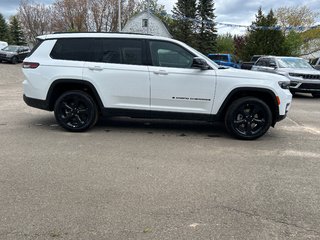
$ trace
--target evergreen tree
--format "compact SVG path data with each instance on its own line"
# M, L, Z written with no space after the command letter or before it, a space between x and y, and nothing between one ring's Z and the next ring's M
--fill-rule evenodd
M24 35L21 29L21 27L18 20L16 16L13 16L10 20L10 43L16 45L25 45L26 43Z
M201 52L205 54L207 54L216 50L216 46L217 32L214 21L215 17L214 11L215 9L213 0L199 0L199 2L197 8L197 13L199 22L197 31L198 33L196 37L197 39L197 49Z
M196 20L195 22L196 14L196 0L178 0L172 11L174 20L171 26L170 25L171 33L174 38L182 41L194 47L197 47L197 43L195 37L195 32Z
M9 40L9 35L8 26L5 19L1 13L0 14L0 41L4 41L8 42Z
M260 7L256 16L256 20L251 24L257 27L249 31L248 37L248 41L246 47L246 59L248 59L253 55L286 55L285 37L283 32L279 30L273 29L269 29L269 27L277 27L277 20L274 15L273 11L271 9L267 16L264 15Z

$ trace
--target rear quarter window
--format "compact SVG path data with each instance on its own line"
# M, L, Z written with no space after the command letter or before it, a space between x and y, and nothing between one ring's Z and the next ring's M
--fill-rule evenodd
M54 59L64 60L85 61L96 61L97 59L97 52L98 48L94 47L96 43L95 39L85 38L87 39L75 39L70 38L66 39L58 39L54 47L51 52L50 56Z

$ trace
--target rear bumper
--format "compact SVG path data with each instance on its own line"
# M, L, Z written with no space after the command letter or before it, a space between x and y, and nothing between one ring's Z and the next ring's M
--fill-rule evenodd
M50 111L48 102L45 100L41 100L28 97L25 95L23 95L23 99L25 103L29 106L40 109Z

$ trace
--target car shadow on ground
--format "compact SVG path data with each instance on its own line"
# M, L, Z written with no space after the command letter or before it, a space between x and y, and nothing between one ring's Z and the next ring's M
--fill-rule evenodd
M302 99L311 99L309 98L313 99L317 99L315 98L310 94L306 93L295 93L294 95L293 93L293 98Z
M213 123L201 121L175 120L149 119L142 119L123 117L114 117L112 118L101 118L96 125L95 128L102 129L105 131L113 131L119 129L123 129L132 130L140 132L146 132L150 134L156 133L169 134L177 134L182 137L189 135L198 135L196 134L204 135L207 137L224 137L229 136L223 124L217 122Z

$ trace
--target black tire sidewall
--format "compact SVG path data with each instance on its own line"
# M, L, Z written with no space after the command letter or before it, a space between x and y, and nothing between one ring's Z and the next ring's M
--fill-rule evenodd
M315 98L320 98L320 93L312 93L312 96Z
M76 132L82 132L87 130L95 125L98 119L98 115L97 106L95 102L92 97L88 94L82 91L69 91L64 93L57 99L57 100L54 107L54 113L56 120L60 126L69 131ZM82 100L90 110L89 118L88 119L84 125L78 128L73 128L66 124L61 120L60 113L60 105L65 98L70 97L73 95L76 96L82 99Z
M258 138L262 136L267 132L271 125L272 121L272 113L268 105L263 101L257 98L253 97L245 97L236 100L230 105L225 116L225 125L229 133L236 137L236 138L244 140L253 140ZM265 112L266 118L266 122L264 127L257 134L248 136L246 135L241 134L235 129L233 124L232 122L234 118L234 115L238 108L244 104L248 104L246 103L253 103L258 104L262 107Z
M18 58L15 56L14 56L11 61L13 65L14 64L17 64L18 62Z

